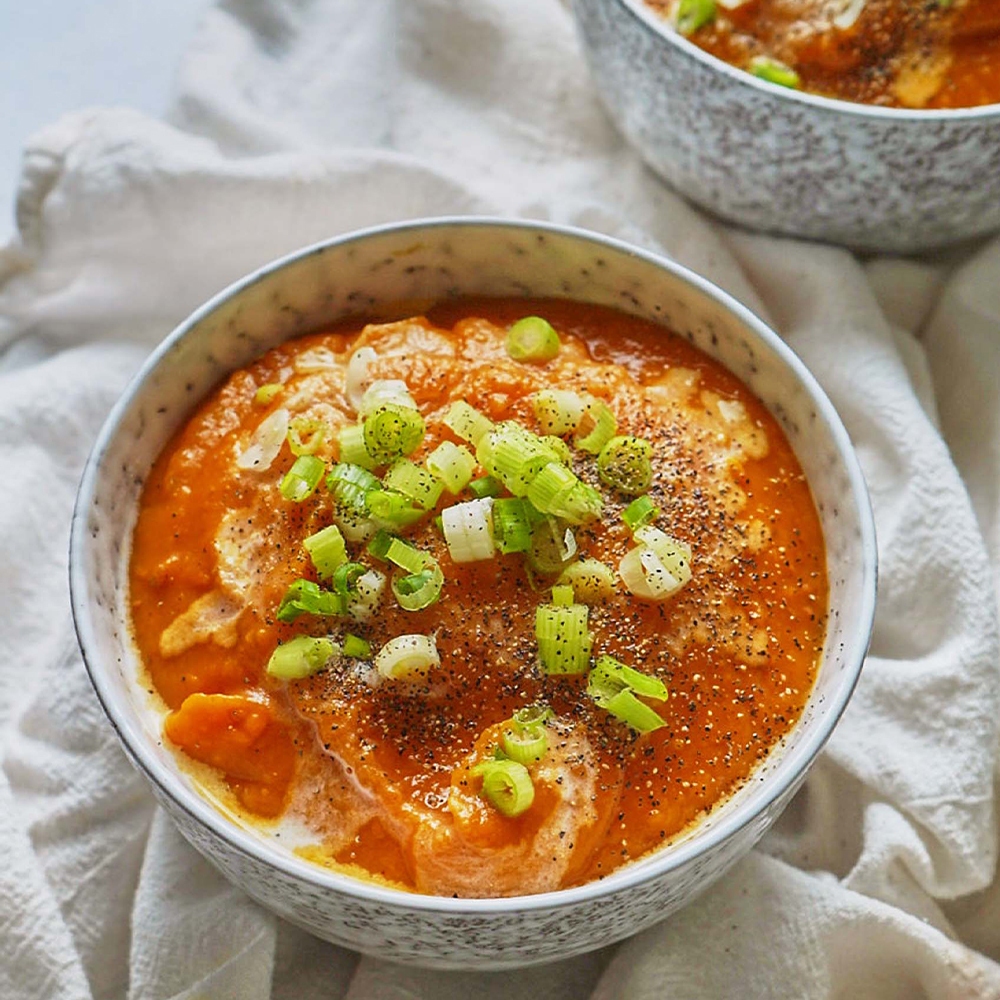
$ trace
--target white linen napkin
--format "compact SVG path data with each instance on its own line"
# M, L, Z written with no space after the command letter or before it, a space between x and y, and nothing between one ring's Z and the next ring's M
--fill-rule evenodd
M644 168L603 115L583 66L566 10L553 0L226 0L210 10L183 70L171 125L122 110L83 111L33 137L26 152L15 241L0 254L0 529L0 962L0 998L277 999L509 997L1000 998L997 779L1000 668L995 582L1000 556L1000 241L982 247L957 268L934 261L857 260L844 251L728 230L699 216ZM429 972L351 954L283 924L231 887L179 837L123 757L87 683L69 621L65 555L72 498L86 453L107 410L145 353L197 304L239 275L289 249L359 226L419 216L490 212L575 223L658 249L714 279L771 321L830 392L858 448L876 507L881 559L879 608L872 652L850 709L799 796L759 849L688 909L620 946L550 966L501 974Z

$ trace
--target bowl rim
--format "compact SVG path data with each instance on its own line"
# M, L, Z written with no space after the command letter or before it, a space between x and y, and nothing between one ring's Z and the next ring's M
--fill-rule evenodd
M721 288L677 262L612 237L579 228L552 223L487 216L441 216L373 226L326 239L284 255L230 284L195 310L161 341L134 375L106 418L84 468L72 516L69 552L69 584L74 627L88 675L103 708L131 760L168 799L234 851L310 885L390 907L442 914L490 915L516 911L553 910L589 902L647 882L680 867L716 847L754 821L805 774L833 732L856 687L871 638L874 619L877 576L877 554L874 519L867 487L849 436L830 400L801 360L755 313ZM163 359L199 323L227 301L276 272L312 254L391 233L402 234L457 227L503 229L563 236L645 261L683 281L727 309L784 362L796 376L829 429L849 480L861 528L862 590L855 633L858 638L854 659L844 666L848 673L835 698L826 699L814 729L801 743L802 766L780 777L753 808L736 809L700 838L692 838L621 867L603 879L544 893L506 897L468 898L428 895L387 887L325 868L272 847L267 841L246 831L189 786L157 756L154 741L119 708L111 679L113 663L105 666L99 653L89 609L92 599L84 561L89 535L86 526L104 456L132 402Z
M1000 102L961 108L910 109L881 106L848 101L781 86L761 79L709 53L675 31L665 18L659 16L641 0L612 0L669 44L673 45L686 55L729 78L738 85L756 89L768 95L807 105L821 111L889 122L914 121L963 121L971 119L1000 119Z

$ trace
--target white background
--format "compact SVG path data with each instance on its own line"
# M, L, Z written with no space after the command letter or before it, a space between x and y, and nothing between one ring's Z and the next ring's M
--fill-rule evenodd
M32 133L67 112L93 105L126 105L160 116L169 102L175 69L209 0L0 0L0 243L5 242L13 227L13 205L23 143Z

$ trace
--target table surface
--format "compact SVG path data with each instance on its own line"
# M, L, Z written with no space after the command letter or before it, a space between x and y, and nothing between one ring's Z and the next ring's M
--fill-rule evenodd
M126 106L160 116L169 104L176 67L209 0L33 0L25 3L0 2L0 245L13 233L13 209L23 144L33 132L71 111L90 106Z

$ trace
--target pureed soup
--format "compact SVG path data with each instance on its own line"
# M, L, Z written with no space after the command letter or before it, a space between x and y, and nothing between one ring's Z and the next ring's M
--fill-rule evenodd
M594 880L672 840L739 786L796 722L814 682L825 634L828 595L822 529L803 472L774 418L734 376L688 343L654 325L601 307L558 301L466 300L399 322L346 326L288 342L224 381L159 456L143 492L129 571L134 636L153 686L167 707L164 735L215 800L317 863L424 893L484 897L542 892Z
M671 21L679 32L722 60L772 82L847 101L910 108L960 108L1000 102L1000 0L744 0L644 0L651 7Z

